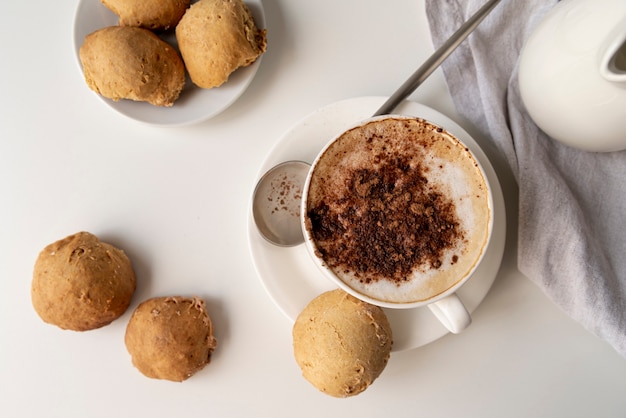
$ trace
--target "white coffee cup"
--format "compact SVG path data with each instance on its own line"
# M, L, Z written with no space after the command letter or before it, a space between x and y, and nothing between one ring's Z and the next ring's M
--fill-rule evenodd
M454 333L462 332L471 322L471 316L455 292L470 278L482 259L488 246L493 226L493 199L486 175L471 151L456 137L438 126L418 118L395 115L387 115L368 119L348 129L330 141L317 156L310 169L304 186L301 213L302 227L307 249L313 261L331 281L357 298L382 307L404 309L428 306L445 327Z

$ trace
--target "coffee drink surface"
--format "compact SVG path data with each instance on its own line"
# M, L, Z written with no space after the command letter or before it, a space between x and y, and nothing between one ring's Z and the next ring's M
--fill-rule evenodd
M442 129L428 122L415 118L388 117L373 120L345 132L326 149L316 162L309 180L304 217L305 227L312 239L316 254L330 270L352 289L376 301L391 303L409 303L425 301L445 292L467 276L479 261L488 241L491 215L489 191L483 172L471 153L462 143Z

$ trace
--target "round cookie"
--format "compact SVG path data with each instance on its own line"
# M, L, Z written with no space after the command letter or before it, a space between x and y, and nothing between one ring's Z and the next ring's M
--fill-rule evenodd
M124 26L135 26L142 27L153 30L165 30L175 27L182 17L190 4L190 0L102 0L103 4L119 17L119 25Z
M127 326L125 337L125 343L134 365L141 373L148 377L179 382L186 380L210 362L211 355L218 342L213 335L213 326L206 309L204 301L199 298L169 297L157 297L142 302L135 310Z
M324 293L312 300L298 316L292 330L294 355L304 377L319 390L334 397L347 397L356 395L368 388L384 369L389 359L392 345L392 331L386 315L381 308L359 300L339 289L338 289Z
M32 305L43 321L64 329L83 331L94 329L107 325L122 315L128 308L136 287L136 278L130 261L123 251L107 243L101 241L94 235L87 232L80 232L46 246L39 254L35 264L31 289Z
M257 29L250 10L241 0L201 0L192 5L186 12L176 28L176 37L183 60L191 79L196 86L203 88L211 88L219 86L228 80L230 74L238 68L252 64L266 49L266 31Z
M185 70L183 61L174 48L147 29L127 26L113 26L100 29L86 36L78 55L83 66L84 78L90 89L103 96L116 101L123 99L148 102L153 105L169 107L178 99L185 85Z

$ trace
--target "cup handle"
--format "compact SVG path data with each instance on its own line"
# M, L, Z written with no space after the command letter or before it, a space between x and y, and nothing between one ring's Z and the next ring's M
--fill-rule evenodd
M432 312L443 325L451 332L455 334L458 334L470 325L472 321L471 316L458 296L454 293L450 295L428 305L428 306Z

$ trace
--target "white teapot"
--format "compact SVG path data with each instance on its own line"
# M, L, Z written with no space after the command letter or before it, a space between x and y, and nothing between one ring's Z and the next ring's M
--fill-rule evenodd
M613 151L626 149L626 0L562 0L550 10L529 37L521 53L518 77L521 97L530 116L541 129L553 138L573 147L591 151Z

